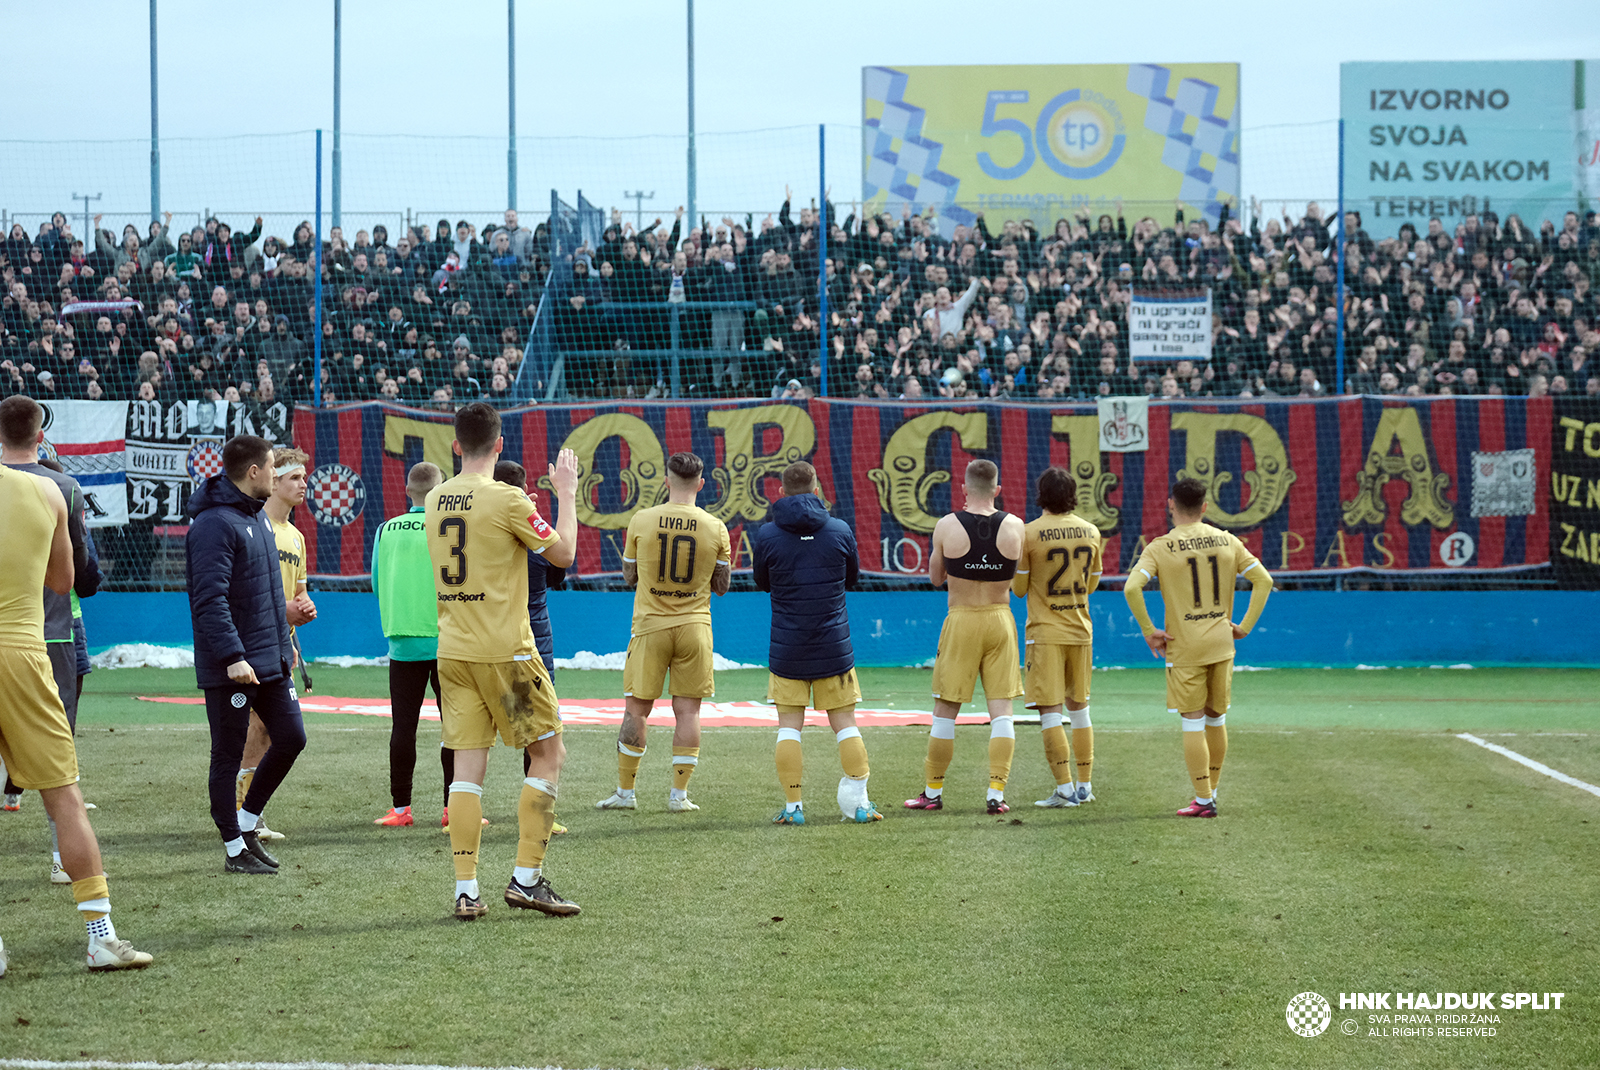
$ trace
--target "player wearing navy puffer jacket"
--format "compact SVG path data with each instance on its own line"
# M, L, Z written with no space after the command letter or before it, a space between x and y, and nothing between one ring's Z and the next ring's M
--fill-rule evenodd
M257 829L262 811L307 741L290 671L292 656L276 541L262 509L273 483L270 442L254 436L238 436L224 444L224 473L207 479L190 499L186 510L193 518L186 540L188 590L195 638L195 665L198 685L204 692L212 739L209 787L211 813L227 848L226 872L274 874L278 863L259 844ZM235 809L235 780L244 748L250 708L258 713L272 740L241 807Z
M772 611L768 700L776 705L780 723L776 757L777 771L786 795L786 808L773 819L778 824L804 824L800 734L808 704L826 710L838 743L845 775L837 793L844 818L864 823L882 819L867 797L868 758L854 714L861 695L855 673L845 590L856 582L859 569L856 541L848 525L830 516L815 492L817 474L810 464L796 461L783 472L784 497L773 504L772 519L760 528L753 550L754 581L758 589L772 592Z

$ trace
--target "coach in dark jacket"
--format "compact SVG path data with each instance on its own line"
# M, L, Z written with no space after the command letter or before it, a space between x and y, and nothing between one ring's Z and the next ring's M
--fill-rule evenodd
M195 638L195 663L198 685L204 692L212 739L209 787L211 813L227 849L226 872L274 874L278 863L261 846L256 832L262 811L307 741L290 671L293 658L276 541L262 508L274 485L270 442L255 436L237 436L223 446L224 473L205 480L189 500L187 512L193 517L186 540L188 590ZM235 781L243 753L251 708L259 715L272 741L258 767L242 807L235 809Z
M867 797L868 762L864 743L855 722L855 708L861 697L854 666L845 591L857 581L859 569L856 540L848 525L830 516L816 493L816 471L807 462L795 462L782 473L784 496L773 504L771 520L760 527L753 549L754 580L758 589L772 593L768 699L776 706L780 725L776 754L777 773L786 795L786 808L773 819L777 824L804 824L800 735L807 706L825 710L838 743L843 772L837 799L846 818L864 823L882 819Z
M774 675L796 680L815 680L847 672L854 667L844 589L855 584L859 569L855 536L844 522L831 517L808 483L806 491L790 494L786 482L785 496L773 504L770 521L761 526L753 552L754 578L757 589L772 592L772 621L769 666Z

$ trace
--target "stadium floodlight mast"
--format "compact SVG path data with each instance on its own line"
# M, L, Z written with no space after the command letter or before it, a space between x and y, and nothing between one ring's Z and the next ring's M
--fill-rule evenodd
M157 0L149 0L150 74L150 118L151 130L150 179L151 221L160 220L160 164L157 49Z
M642 202L646 199L653 199L656 195L655 190L648 193L641 191L624 191L623 195L624 199L636 199L636 229L642 230Z
M337 228L342 226L341 215L341 73L342 29L342 0L334 0L333 99L331 178L331 226Z
M102 196L101 192L91 196L78 194L74 192L71 199L84 201L84 237L86 252L94 250L93 232L91 228L90 201L99 201Z
M694 227L696 218L696 179L697 175L695 119L694 30L694 0L686 0L687 22L687 156L687 189L686 206L691 231Z
M508 141L507 208L513 210L517 208L516 92L515 29L515 0L508 0L507 21L508 61Z

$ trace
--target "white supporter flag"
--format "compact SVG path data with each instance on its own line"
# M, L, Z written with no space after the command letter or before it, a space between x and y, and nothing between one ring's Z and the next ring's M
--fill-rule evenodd
M125 436L128 412L128 402L46 401L40 403L45 412L45 451L60 462L66 473L76 480L83 491L85 523L92 528L126 525L128 521L125 457Z
M1098 399L1099 445L1100 452L1143 452L1149 449L1148 418L1148 397L1103 397Z
M1130 355L1135 360L1209 360L1212 355L1212 302L1210 288L1200 292L1169 294L1133 294L1128 308L1128 324Z

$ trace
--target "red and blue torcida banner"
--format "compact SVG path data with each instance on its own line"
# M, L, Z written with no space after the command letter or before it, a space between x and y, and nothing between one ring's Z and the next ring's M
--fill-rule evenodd
M1548 565L1552 404L1547 398L1346 398L1149 404L1147 428L1112 436L1127 452L1102 451L1102 418L1097 404L979 404L956 406L815 400L803 402L640 402L544 406L504 412L504 458L522 462L543 512L553 512L547 468L562 447L576 450L580 466L578 574L618 573L626 526L634 511L665 500L666 458L678 451L694 451L707 465L700 504L729 525L737 569L750 567L751 537L780 491L779 475L796 459L813 463L827 507L856 531L863 571L883 575L926 574L932 528L939 516L962 504L964 467L980 456L1000 466L1001 506L1031 519L1040 513L1032 494L1038 475L1051 464L1067 468L1079 486L1079 514L1100 526L1108 574L1125 574L1148 540L1169 529L1166 502L1173 481L1194 476L1209 487L1208 521L1237 534L1276 573L1304 573L1520 570ZM378 525L407 508L404 482L409 466L425 459L454 472L450 414L372 403L295 413L293 441L313 456L306 506L296 511L315 575L367 574Z

